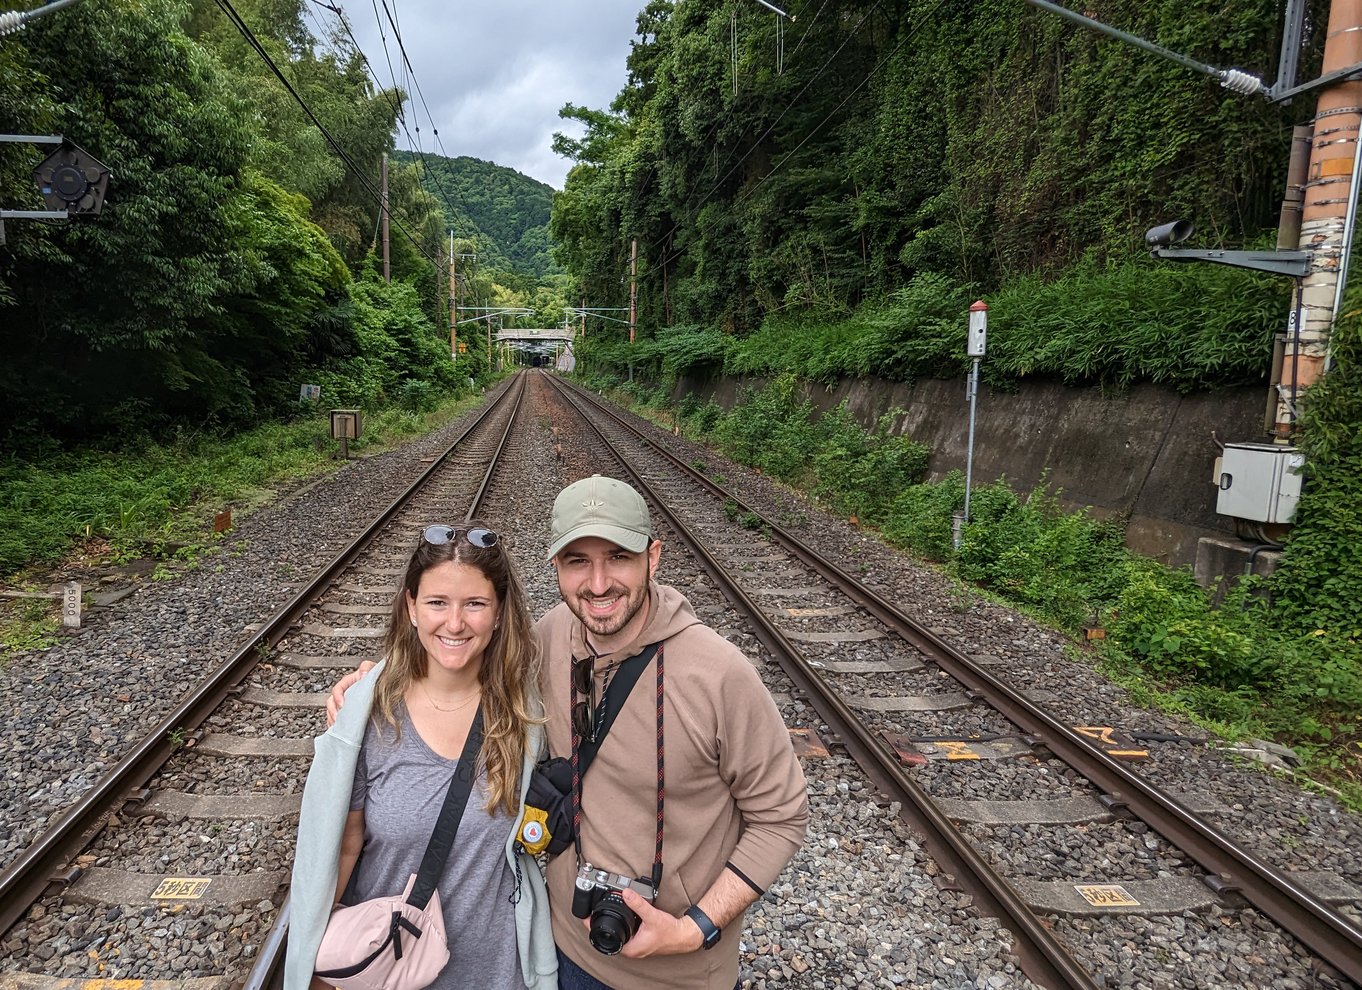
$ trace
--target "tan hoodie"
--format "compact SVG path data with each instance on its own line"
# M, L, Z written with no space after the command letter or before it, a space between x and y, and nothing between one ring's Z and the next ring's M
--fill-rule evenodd
M809 814L805 781L777 707L743 652L703 624L680 591L651 582L648 620L635 643L595 661L598 695L605 671L656 641L664 642L665 805L662 884L655 906L678 917L701 898L728 863L763 890L771 885L802 843ZM598 868L638 878L651 876L655 846L656 759L655 660L640 677L583 781L582 855ZM570 848L549 863L548 878L554 935L558 948L592 976L617 990L648 987L694 990L732 990L737 980L741 922L732 923L712 950L637 960L602 955L590 946L583 923L570 914L577 859ZM568 757L571 751L570 659L589 655L582 624L561 602L541 619L535 629L546 659L543 684L551 754Z

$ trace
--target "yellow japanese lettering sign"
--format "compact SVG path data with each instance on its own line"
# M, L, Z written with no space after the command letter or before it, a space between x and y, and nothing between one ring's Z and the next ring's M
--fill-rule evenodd
M193 877L164 877L150 895L152 899L181 900L191 900L201 898L211 883L211 878Z
M1120 885L1075 885L1076 891L1090 904L1097 907L1130 907L1139 906L1139 901L1133 897Z

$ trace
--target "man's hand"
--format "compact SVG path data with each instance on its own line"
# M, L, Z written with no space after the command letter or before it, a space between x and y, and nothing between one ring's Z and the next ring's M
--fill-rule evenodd
M639 916L640 924L635 934L622 948L620 954L627 958L643 958L656 955L684 954L699 950L704 938L697 925L688 918L673 916L656 908L648 901L633 891L625 889L621 894L625 904Z
M361 662L356 670L344 676L333 688L327 702L327 726L333 725L344 703L344 695L347 690L361 679L370 670L377 665L372 661L365 661Z

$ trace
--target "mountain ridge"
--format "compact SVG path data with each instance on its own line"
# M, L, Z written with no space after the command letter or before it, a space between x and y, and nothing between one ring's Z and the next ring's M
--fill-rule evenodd
M479 244L480 263L506 268L538 278L563 272L550 253L549 221L555 189L507 166L468 156L447 157L442 155L398 150L393 156L396 162L421 166L421 186L454 216L448 218L456 236Z

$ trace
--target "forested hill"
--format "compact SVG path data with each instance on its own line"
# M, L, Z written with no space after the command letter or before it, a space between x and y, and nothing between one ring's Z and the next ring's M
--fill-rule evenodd
M419 156L425 167L422 173L422 187L442 204L447 201L455 211L454 228L457 236L479 242L491 256L490 263L536 277L558 273L562 270L550 256L549 224L553 192L551 187L510 168L467 156L452 158L424 152ZM400 151L395 154L395 159L406 164L418 160L412 152Z

